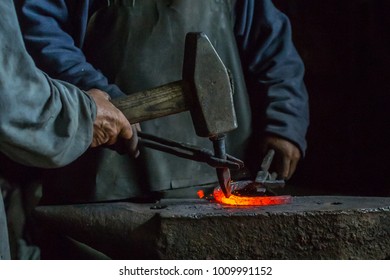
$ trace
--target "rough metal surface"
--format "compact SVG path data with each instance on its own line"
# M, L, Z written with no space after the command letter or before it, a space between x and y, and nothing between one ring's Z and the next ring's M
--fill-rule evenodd
M317 196L309 197L294 197L293 204L263 207L230 207L199 200L182 200L166 199L157 204L114 203L60 206L42 206L37 208L36 215L40 221L51 229L83 242L113 258L166 259L386 259L390 257L390 198Z

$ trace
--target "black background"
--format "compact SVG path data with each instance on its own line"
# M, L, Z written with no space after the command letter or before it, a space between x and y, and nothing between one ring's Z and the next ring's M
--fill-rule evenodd
M308 141L307 155L290 183L300 188L303 192L331 194L362 195L372 195L381 196L390 194L390 147L390 104L388 96L390 92L390 77L389 72L390 52L390 0L273 0L274 4L290 18L292 25L294 42L306 65L305 81L310 97L310 112L311 122L307 137Z

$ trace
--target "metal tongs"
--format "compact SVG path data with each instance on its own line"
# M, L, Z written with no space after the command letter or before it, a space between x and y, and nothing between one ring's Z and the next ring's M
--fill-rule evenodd
M267 190L271 190L277 188L286 186L285 185L285 180L281 179L277 179L277 174L276 172L270 173L269 171L275 152L272 148L267 153L263 160L261 165L261 169L257 174L255 180L256 183L259 183L264 186Z
M254 181L247 181L237 182L234 189L233 194L240 196L244 196L248 197L255 196L277 196L275 189L280 188L285 186L285 181L282 179L277 179L277 172L270 173L269 171L275 152L273 149L270 149L265 156L261 164L261 170L257 172L256 177Z
M157 136L145 133L146 132L137 132L139 144L145 147L151 148L174 155L180 157L195 161L207 163L209 165L215 168L226 168L238 170L244 166L244 162L228 154L226 159L222 159L215 156L211 150L205 148L201 148L187 143L182 143L176 142L172 140L161 138Z

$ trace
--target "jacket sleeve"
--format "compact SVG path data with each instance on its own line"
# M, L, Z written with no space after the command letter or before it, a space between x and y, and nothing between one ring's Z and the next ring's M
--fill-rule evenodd
M15 0L15 4L17 9L25 43L28 51L33 58L38 67L50 76L76 85L84 90L88 90L92 88L97 88L107 92L113 98L119 97L124 95L118 87L113 84L109 84L107 79L103 74L88 63L81 49L88 19L88 15L89 1L51 0Z
M236 18L235 31L237 42L241 57L244 71L247 80L248 92L252 101L264 103L263 108L264 115L260 116L263 127L265 132L278 135L291 141L297 145L304 155L306 148L306 142L305 138L309 122L308 95L303 81L304 73L304 65L293 44L292 40L290 22L284 14L277 10L270 0L238 0L236 8Z
M88 149L92 140L93 130L93 123L96 116L96 106L92 99L84 92L65 82L50 79L47 75L36 68L33 61L26 51L24 46L12 0L1 0L0 7L2 14L0 21L0 152L6 155L13 160L25 165L50 168L66 165L77 158Z

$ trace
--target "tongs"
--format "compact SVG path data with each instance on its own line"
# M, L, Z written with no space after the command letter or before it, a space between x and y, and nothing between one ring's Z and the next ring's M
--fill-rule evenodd
M269 171L275 152L272 148L267 153L263 160L261 165L261 169L257 174L255 180L256 183L262 184L267 190L285 186L285 180L281 179L277 179L277 173L270 173Z
M187 159L206 163L211 166L215 168L227 168L236 170L241 168L244 166L244 162L228 154L226 159L222 159L215 156L211 150L186 143L176 142L172 140L163 138L143 132L138 132L138 140L140 145L150 148L154 149Z
M241 186L237 184L238 188L237 188L232 192L236 195L243 196L276 196L275 189L281 188L285 186L285 180L277 178L277 172L270 173L269 171L275 152L273 149L269 149L261 164L261 169L257 173L256 177L254 181L245 181Z

